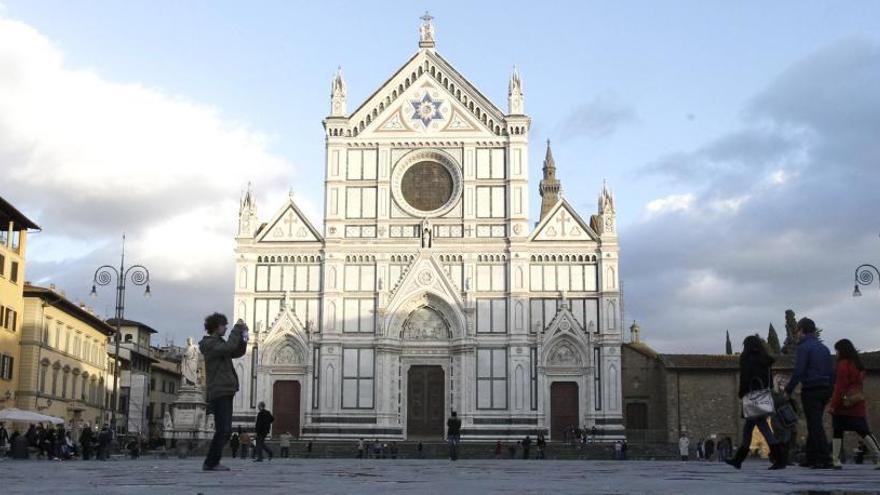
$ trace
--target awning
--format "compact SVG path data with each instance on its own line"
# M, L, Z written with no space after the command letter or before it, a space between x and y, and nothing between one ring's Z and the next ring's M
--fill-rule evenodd
M59 418L30 411L22 410L15 408L7 408L0 411L0 421L32 423L41 423L61 424L65 423L64 419Z

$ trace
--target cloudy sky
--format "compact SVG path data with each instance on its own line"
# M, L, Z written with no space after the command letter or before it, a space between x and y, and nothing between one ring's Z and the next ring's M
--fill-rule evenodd
M130 291L127 315L159 328L157 343L199 334L202 315L213 310L231 311L233 234L240 191L249 180L255 182L262 219L272 214L290 187L315 224L320 224L323 150L322 118L328 113L329 82L337 65L343 65L353 109L417 50L418 17L427 8L434 14L439 51L501 107L506 104L507 77L516 63L524 79L527 111L532 117L531 179L538 184L544 139L551 139L565 194L585 215L592 212L603 177L614 187L619 212L626 319L640 321L644 339L661 351L722 352L726 329L736 341L773 323L781 331L785 308L814 318L830 340L849 336L862 349L880 349L880 291L876 282L859 300L851 297L854 267L863 262L880 263L880 7L877 2L679 2L659 8L655 2L555 3L550 7L534 2L391 2L371 7L356 1L329 9L319 2L89 2L0 0L0 192L44 228L31 238L27 279L40 284L53 283L105 314L112 313L113 294L105 289L95 301L86 299L95 267L118 260L122 232L128 234L127 259L150 267L154 297L147 300Z

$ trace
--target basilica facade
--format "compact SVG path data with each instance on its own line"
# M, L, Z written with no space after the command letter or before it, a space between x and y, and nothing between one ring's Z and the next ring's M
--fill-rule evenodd
M254 193L249 187L242 197L236 244L235 317L244 319L253 331L246 356L235 363L242 389L233 403L235 424L250 427L262 400L275 414L274 436L286 431L301 438L443 439L447 417L455 410L462 421L462 440L493 440L543 434L558 441L570 427L597 428L600 439L622 439L621 380L621 301L614 199L607 187L600 187L596 213L583 218L563 196L548 142L540 186L541 211L530 224L528 172L530 117L525 114L522 80L515 69L509 80L506 112L491 102L437 52L431 18L426 16L421 24L418 51L371 96L350 112L341 70L331 83L330 114L324 121L326 150L323 229L316 228L290 197L265 221L259 220Z

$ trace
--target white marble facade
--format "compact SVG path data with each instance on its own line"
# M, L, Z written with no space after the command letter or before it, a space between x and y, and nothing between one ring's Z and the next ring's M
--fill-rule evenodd
M243 390L235 399L235 422L251 426L257 403L264 400L285 425L279 427L309 438L414 438L416 415L422 432L442 424L454 409L463 420L463 439L515 438L553 430L558 439L559 421L600 429L605 439L622 438L620 359L622 323L614 202L607 188L600 189L598 212L584 220L564 198L554 196L537 224L529 224L528 153L530 118L523 113L522 81L516 71L510 78L507 114L491 102L437 53L430 17L424 18L417 52L352 114L347 111L346 87L340 70L332 82L330 116L326 117L325 210L323 233L316 229L290 198L265 222L259 221L253 190L243 195L237 240L234 318L244 318L253 330L248 354L235 363ZM440 379L410 405L412 367Z

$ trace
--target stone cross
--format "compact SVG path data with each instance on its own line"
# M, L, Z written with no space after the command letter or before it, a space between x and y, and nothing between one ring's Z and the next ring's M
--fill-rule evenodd
M566 214L565 210L563 209L558 217L556 221L559 224L562 235L565 235L566 231L566 225L570 220Z

